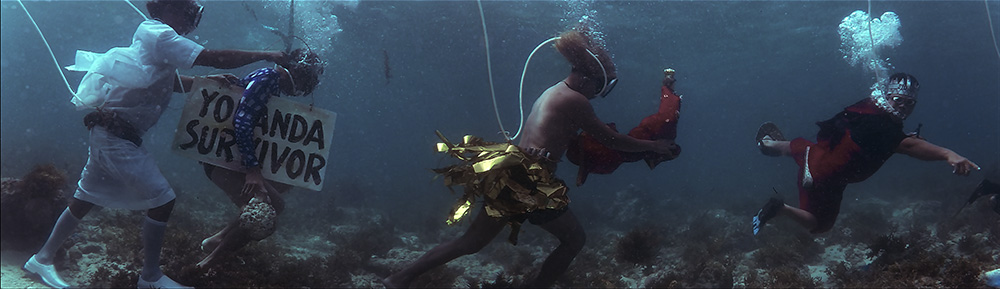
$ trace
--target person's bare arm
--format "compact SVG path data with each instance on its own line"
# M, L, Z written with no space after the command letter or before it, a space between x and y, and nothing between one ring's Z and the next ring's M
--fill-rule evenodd
M953 167L953 173L961 175L968 175L973 169L979 171L980 167L966 158L949 149L939 146L917 137L906 137L897 147L895 151L899 153L905 154L915 158L927 161L938 161L943 160Z
M177 75L175 78L174 93L186 93L190 92L193 85L194 76ZM218 81L222 86L228 86L234 84L239 83L239 79L235 75L229 74L220 74L216 75L203 76L206 78Z
M283 64L286 60L286 56L284 52L272 51L255 51L233 50L215 50L205 49L199 54L194 63L199 66L207 66L222 69L231 69L241 67L255 62L264 60L280 64Z
M627 152L635 152L652 151L661 154L671 155L671 142L664 140L657 141L643 140L633 138L627 135L616 132L598 118L589 102L584 98L569 100L565 104L567 109L574 112L575 120L580 126L582 130L590 134L601 143L612 149Z

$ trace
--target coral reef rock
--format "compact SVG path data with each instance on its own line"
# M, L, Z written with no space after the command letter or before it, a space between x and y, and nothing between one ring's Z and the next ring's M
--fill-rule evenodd
M271 205L259 198L255 197L243 208L240 218L240 227L248 231L249 236L254 240L262 240L275 232L276 228L275 224L277 215L276 211Z
M0 198L0 229L4 248L19 250L36 250L43 244L56 221L67 205L67 200L63 193L67 183L65 173L51 165L40 165L20 179L8 178L2 178L2 192Z

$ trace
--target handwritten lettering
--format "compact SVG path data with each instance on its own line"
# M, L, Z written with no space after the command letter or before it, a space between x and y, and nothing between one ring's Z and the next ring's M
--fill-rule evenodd
M200 110L199 115L200 117L204 117L207 113L209 104L220 94L218 93L220 92L214 91L210 94L208 90L202 88L201 93L203 97L203 105L201 109Z
M272 98L268 104L268 108L254 127L254 153L260 161L265 178L292 185L318 190L322 188L325 170L329 163L326 157L335 118L333 113L280 98ZM243 170L232 124L238 105L239 98L231 97L241 95L241 91L217 87L214 81L197 78L192 93L189 97L179 123L173 146L175 152L203 162L236 170Z

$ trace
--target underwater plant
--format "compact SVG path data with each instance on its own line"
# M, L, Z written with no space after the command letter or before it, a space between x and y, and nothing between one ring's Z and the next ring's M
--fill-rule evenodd
M760 268L776 269L783 267L790 267L795 268L804 265L806 258L802 255L801 250L795 249L791 249L785 245L772 243L768 243L752 254L752 261Z
M767 271L770 278L763 287L772 288L820 288L818 280L810 276L805 270L788 267L783 267Z
M6 178L2 180L2 193L0 193L0 228L3 247L11 249L29 251L37 250L43 245L56 221L68 204L63 190L67 187L66 174L51 164L43 164L35 167L19 180Z
M468 287L471 289L475 289L498 288L516 288L513 279L508 277L502 272L498 272L495 278L492 282L486 281L484 280L477 283L473 281L469 281Z
M662 238L657 230L650 227L640 227L634 228L616 242L616 257L625 261L637 264L650 264L655 261L662 242Z
M867 240L871 240L886 232L896 230L896 226L889 221L884 211L884 207L874 203L862 203L852 207L846 208L836 226L840 228L841 234L833 234L841 241Z
M890 233L890 234L880 236L867 246L870 251L867 255L868 258L877 258L873 263L884 264L890 264L903 257L903 255L909 247L909 244L901 238Z
M454 269L454 267L446 266L439 266L423 274L412 282L410 285L411 288L447 288L454 287L455 281L466 271L463 269Z

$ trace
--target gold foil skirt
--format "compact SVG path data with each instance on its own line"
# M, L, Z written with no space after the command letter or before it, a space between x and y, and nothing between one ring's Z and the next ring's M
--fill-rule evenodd
M554 163L544 158L528 154L515 145L508 143L498 143L488 142L478 137L467 135L459 143L454 144L447 140L440 132L435 132L443 142L437 144L438 152L446 153L462 161L458 164L433 170L443 177L445 185L454 191L452 187L457 185L464 186L464 192L448 216L446 223L450 225L456 223L469 213L477 198L482 197L485 205L484 209L489 216L499 218L510 217L542 209L560 209L568 205L567 188L564 182L554 176L555 167Z

